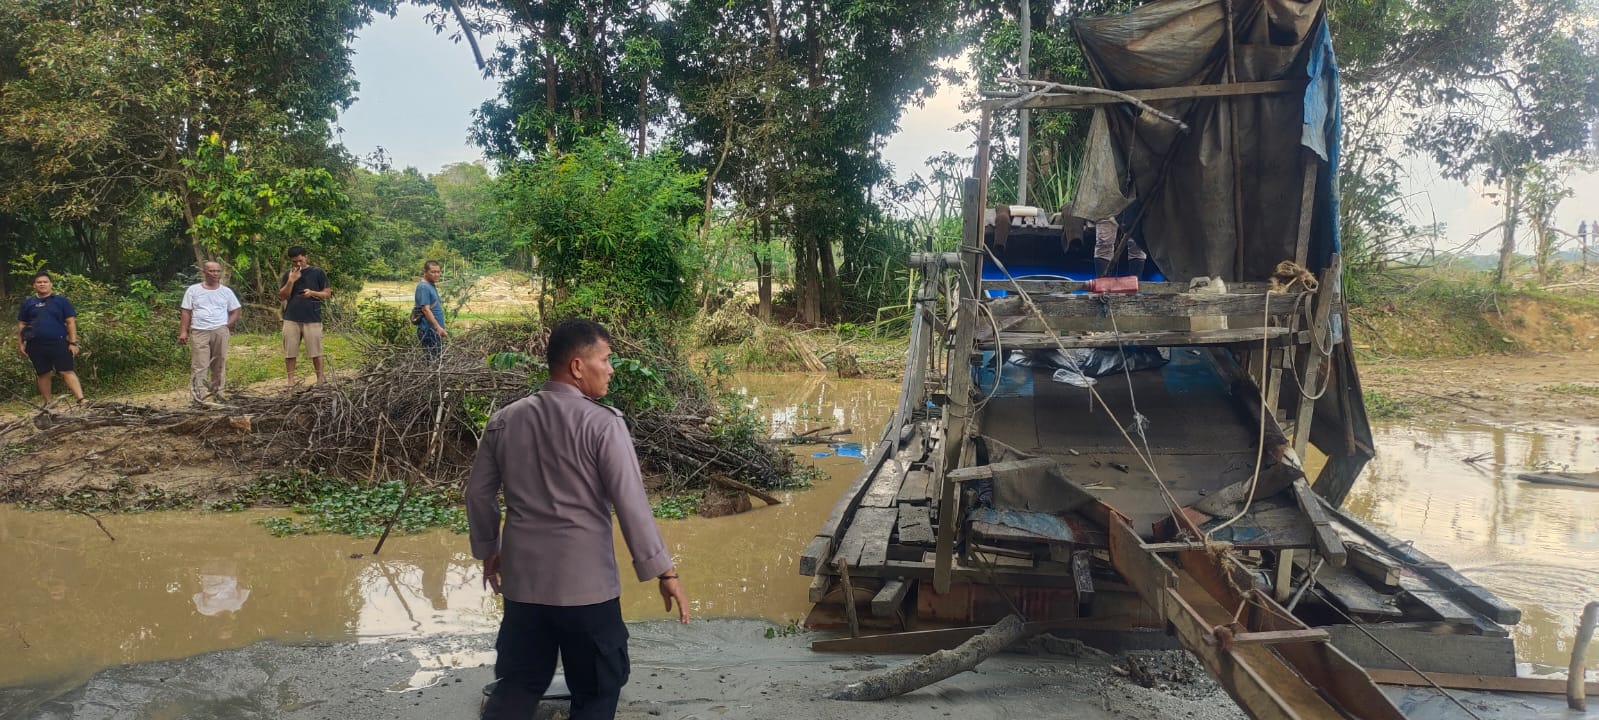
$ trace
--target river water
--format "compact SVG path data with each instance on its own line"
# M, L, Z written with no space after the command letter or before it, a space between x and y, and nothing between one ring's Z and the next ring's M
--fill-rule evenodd
M312 642L494 630L500 613L462 536L441 532L391 538L380 557L369 555L374 541L332 536L273 538L255 521L284 511L223 514L180 512L104 517L113 542L85 516L0 509L0 685L74 685L105 666L188 656L265 640ZM1393 425L1378 428L1379 458L1353 490L1346 507L1458 569L1524 610L1525 621L1514 629L1519 657L1542 671L1566 664L1580 606L1599 597L1599 491L1533 486L1515 480L1515 473L1533 467L1599 468L1599 428L1508 429L1485 426L1431 430ZM783 504L739 515L662 522L663 533L691 595L691 610L700 617L754 617L782 623L804 617L808 582L796 571L798 555L864 462L852 449L804 446L795 451L827 474L812 489L782 494ZM845 440L871 445L899 395L897 383L789 374L741 376L737 381L750 403L767 417L774 437L824 426L853 430ZM624 583L624 614L630 619L666 618L653 583ZM1489 457L1473 465L1461 459L1486 453Z

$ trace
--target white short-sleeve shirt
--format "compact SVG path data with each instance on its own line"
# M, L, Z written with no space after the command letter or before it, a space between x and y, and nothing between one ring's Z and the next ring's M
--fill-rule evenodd
M233 291L225 285L220 285L215 289L207 289L200 282L187 288L180 307L192 312L190 330L212 330L226 325L229 313L242 306Z

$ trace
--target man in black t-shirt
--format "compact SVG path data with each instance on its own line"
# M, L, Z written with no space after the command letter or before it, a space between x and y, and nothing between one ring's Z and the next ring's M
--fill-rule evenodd
M79 351L75 308L65 297L53 292L53 281L47 272L37 272L32 279L34 294L22 300L18 315L18 351L30 360L36 372L37 388L46 408L52 403L52 377L57 373L81 407L84 402L84 395L73 364Z
M323 328L322 321L322 305L332 294L326 273L321 269L309 265L306 248L294 246L287 251L291 267L280 279L279 299L285 303L282 313L283 344L288 384L291 389L295 386L296 361L302 339L306 353L314 366L317 384L325 381L322 347Z

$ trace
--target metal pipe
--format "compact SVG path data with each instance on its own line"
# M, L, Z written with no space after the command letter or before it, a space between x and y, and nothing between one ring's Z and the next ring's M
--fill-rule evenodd
M1596 623L1599 623L1599 601L1587 603L1582 615L1572 652L1572 656L1568 672L1567 695L1569 708L1585 712L1587 707L1585 698L1586 664L1587 651L1595 633Z

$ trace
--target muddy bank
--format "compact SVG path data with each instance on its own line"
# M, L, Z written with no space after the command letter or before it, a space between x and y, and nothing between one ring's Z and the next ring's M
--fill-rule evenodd
M1362 360L1361 378L1365 391L1382 395L1378 402L1368 402L1368 411L1379 420L1386 411L1391 419L1405 420L1411 424L1472 423L1521 426L1536 429L1553 425L1599 425L1599 356L1591 351L1563 353L1487 355L1459 358ZM1385 408L1381 398L1395 401Z
M811 633L765 638L769 623L747 620L712 620L681 626L666 621L631 624L633 671L618 714L620 718L880 718L884 720L921 720L925 718L1008 718L1054 716L1070 706L1072 717L1224 720L1244 716L1184 652L1168 651L1139 656L1162 669L1153 687L1143 687L1115 671L1119 660L1071 642L1033 642L1030 653L993 657L976 670L902 697L875 703L849 703L824 699L834 687L908 658L901 656L845 656L811 652L809 642L822 635ZM74 690L44 686L0 689L0 718L84 719L164 717L337 719L475 717L483 685L492 679L492 635L459 635L358 644L284 645L267 643L180 660L107 669Z

